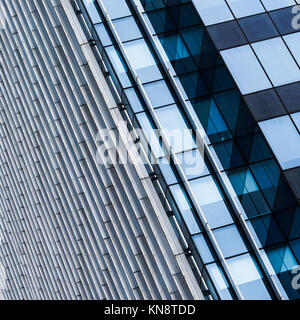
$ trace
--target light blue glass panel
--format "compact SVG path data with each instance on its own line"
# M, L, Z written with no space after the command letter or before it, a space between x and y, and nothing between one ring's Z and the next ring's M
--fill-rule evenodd
M112 42L103 23L99 24L96 24L95 27L96 30L102 45L105 46L111 45L112 43Z
M122 1L118 0L102 0L103 3L111 19L114 19L131 15L131 13L125 1L123 0Z
M93 0L84 0L84 4L88 12L91 19L94 24L102 22L101 21L101 19L97 10L95 6L95 4Z
M131 16L112 21L120 38L122 42L136 39L142 37L142 35L133 17Z
M207 244L203 235L204 234L194 235L193 238L194 242L197 249L200 254L202 260L204 264L210 263L214 261L214 259Z
M284 7L291 6L295 5L295 4L294 0L261 0L264 5L268 11L273 10L279 9Z
M165 154L160 144L156 131L154 131L153 127L149 119L146 114L143 112L136 115L137 118L143 131L143 135L144 135L147 142L148 142L155 157L156 158L160 158L165 156Z
M127 74L127 70L125 66L122 61L121 57L119 53L114 46L109 46L111 47L107 47L106 50L108 57L109 57L115 71L123 87L126 87L124 88L131 86L131 82L130 81Z
M258 91L267 89L272 87L270 82L249 45L247 45L225 50L220 52L234 78L236 82L243 94L247 94Z
M202 210L211 228L215 228L234 223L231 216L220 192L215 182L211 176L210 176L190 181L191 186L193 191Z
M217 264L214 263L212 264L207 265L207 269L221 299L222 300L232 300L232 297L229 290L229 285L221 269Z
M233 12L236 18L240 18L252 15L261 13L265 11L260 1L261 0L227 0L228 5L229 5Z
M160 81L154 82L143 86L148 96L153 107L158 107L174 103L174 100L171 94L169 89L166 84L164 80Z
M175 184L179 182L176 177L176 176L173 171L169 159L163 158L157 160L160 169L165 180L168 185Z
M246 300L270 300L271 298L269 293L264 284L260 274L257 267L249 253L244 255L238 256L233 258L227 259L228 266L236 283L241 291L242 294Z
M158 80L162 78L162 76L150 51L144 39L132 41L124 43L124 47L127 54L130 62L133 67L137 73L140 79L143 83Z
M187 152L177 154L177 158L180 163L183 170L186 175L187 179L190 179L198 177L207 175L210 173L209 170L206 165L204 160L203 153L205 151L199 152L201 151L194 149L196 150L186 151Z
M288 46L296 60L299 65L300 65L300 32L296 32L296 33L291 34L283 37Z
M296 112L298 113L291 114L291 116L297 127L297 128L299 131L300 133L300 112Z
M232 20L233 20L233 16L227 5L224 0L211 0L207 1L199 0L193 0L193 2L201 17L205 25L209 25L227 21Z
M132 108L135 113L140 112L144 110L141 102L134 88L129 88L125 90L124 91L126 96Z
M263 41L252 44L255 51L263 66L274 85L274 86L278 86L298 81L300 81L300 70L287 48L281 37Z
M200 230L198 225L193 215L192 209L187 197L183 190L181 186L177 184L178 185L171 186L170 189L171 193L172 193L174 198L181 213L188 228L192 235L193 234L200 233Z
M196 147L191 131L187 126L184 120L182 115L178 109L179 108L175 105L165 107L161 108L155 110L164 133L167 138L169 143L172 147L174 152L178 153L183 151L192 149Z
M283 116L272 119L260 122L259 124L270 145L278 160L281 166L284 170L298 166L300 166L300 136L289 116Z
M236 226L235 225L231 225L223 228L217 229L213 231L215 237L225 258L247 252L247 249L242 238L241 237L239 232Z

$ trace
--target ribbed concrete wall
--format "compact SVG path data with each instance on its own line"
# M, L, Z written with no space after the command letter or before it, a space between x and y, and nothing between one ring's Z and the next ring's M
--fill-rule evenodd
M0 33L0 129L0 232L2 240L0 247L0 256L6 279L3 294L6 299L200 299L203 297L183 250L174 232L145 166L98 165L96 160L97 146L96 138L103 127L119 131L118 124L122 119L119 109L72 7L70 0L0 0L6 15L6 26ZM127 132L123 130L120 135L124 145ZM114 147L109 150L109 157L116 151Z

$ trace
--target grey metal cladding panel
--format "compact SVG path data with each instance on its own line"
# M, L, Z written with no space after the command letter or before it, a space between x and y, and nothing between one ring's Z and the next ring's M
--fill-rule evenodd
M300 167L296 167L298 168L295 168L285 171L284 174L286 177L289 183L297 198L298 199L300 199L300 183L299 185L300 177Z
M276 89L280 97L284 103L288 111L291 113L300 111L300 81L296 83L290 84L280 87Z
M198 285L189 286L188 283L196 283L189 265L154 188L145 168L115 166L110 169L97 165L95 157L97 146L94 138L101 127L114 128L120 115L109 111L116 104L100 70L74 12L69 0L0 0L7 17L7 25L0 32L0 232L1 240L0 255L8 280L3 294L6 299L116 299L203 298Z
M215 25L213 26L207 27L207 29L216 46L218 50L221 50L236 46L245 44L247 43L246 39L241 30L237 22L235 21L230 21L224 23Z
M256 121L260 121L274 117L283 115L287 113L275 90L274 89L271 89L251 94L244 97L247 104L252 114Z

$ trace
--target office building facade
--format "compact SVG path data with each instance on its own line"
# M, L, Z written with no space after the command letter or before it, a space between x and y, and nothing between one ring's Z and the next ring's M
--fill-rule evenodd
M300 117L300 20L298 2L292 0L27 0L1 0L2 22L0 41L1 111L0 213L1 293L5 299L68 299L131 300L135 299L280 300L298 299L300 295L297 276L300 263L300 170Z

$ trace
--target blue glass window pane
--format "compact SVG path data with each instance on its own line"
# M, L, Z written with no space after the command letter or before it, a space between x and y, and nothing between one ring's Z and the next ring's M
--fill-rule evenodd
M281 165L282 169L287 169L295 167L300 165L300 136L296 128L292 122L289 116L284 116L260 122L259 124L271 147Z
M261 0L227 0L227 4L228 3L236 18L240 18L260 13L265 12L265 11L260 1Z
M170 187L170 190L173 195L174 198L188 228L192 235L193 234L199 233L201 232L199 227L194 217L190 203L183 189L180 185L175 185Z
M173 33L175 34L165 35L160 37L161 42L164 48L165 49L170 60L177 60L186 58L190 56L190 55L180 35Z
M139 39L141 40L137 40L124 43L124 47L127 54L130 62L133 67L137 73L140 79L143 83L161 79L162 76L153 57L153 56L148 47L144 39Z
M254 192L257 192L259 189L249 169L243 168L235 170L234 170L230 176L230 179L238 196Z
M142 37L142 35L133 17L131 15L130 17L122 18L123 19L114 20L113 23L120 38L122 42L136 39Z
M173 104L174 100L167 85L166 85L165 81L162 80L144 85L144 88L149 98L151 103L154 108L166 105Z
M276 197L277 189L279 184L280 174L280 170L278 166L273 159L269 161L264 161L250 166L252 170L256 180L268 202L271 207L273 207Z
M214 230L213 233L219 246L220 246L222 252L225 257L226 258L243 253L247 252L247 249L241 236L236 226L235 225L231 225L226 227Z
M299 262L300 260L300 239L296 239L298 240L292 241L291 240L290 244L294 253L298 260Z
M276 28L273 22L267 13L262 13L264 14L259 14L254 16L246 17L242 19L239 20L240 25L244 32L250 43L274 37L279 36L279 33Z
M210 263L214 261L214 260L213 256L205 239L203 235L204 234L201 234L193 236L193 239L196 247L200 254L202 260L204 264Z
M125 1L115 0L102 0L103 3L111 19L114 19L131 15L131 13Z
M153 10L158 9L166 7L165 6L163 2L163 0L140 0L140 1L147 12L147 10Z
M138 94L136 90L137 89L131 88L127 88L129 89L124 90L126 96L132 108L135 113L140 112L144 110L140 99L139 100Z
M292 226L289 235L289 239L298 238L300 235L300 207L297 207L294 212ZM300 262L300 259L299 260Z
M195 63L182 39L182 37L178 34L173 34L161 35L159 39L161 44L163 47L164 51L172 65L171 71L174 68L178 74L195 71L197 68Z
M153 28L155 28L155 31L153 32L159 33L171 31L175 29L175 22L174 22L170 19L169 18L167 13L166 15L166 10L156 10L158 11L149 12L147 15L149 19L151 22Z
M288 295L290 299L294 299L299 298L299 291L295 290L292 286L292 281L295 275L291 271L293 268L298 266L300 264L296 260L291 250L288 246L281 246L276 248L266 249L266 252L276 273Z
M298 265L298 264L289 246L284 245L286 246L275 247L277 248L266 249L267 254L271 262L274 269L277 274L285 272L291 270L296 266Z
M194 0L193 2L201 17L205 25L217 24L218 23L228 21L233 19L232 13L231 12L224 0L212 0L208 1L198 0Z
M109 58L115 71L118 76L121 83L124 88L132 86L127 73L128 72L127 68L123 62L122 58L119 52L114 46L111 46L106 48L106 51Z
M249 162L254 162L261 161L272 158L273 157L271 153L271 151L266 141L261 133L259 132L252 137L252 144L251 153L249 157Z
M204 31L203 27L193 27L195 28L190 28L181 31L181 34L190 52L194 59L201 58L199 57L203 52L202 47L204 43L203 36L204 38Z
M274 85L274 86L278 86L293 82L300 81L300 70L286 46L281 37L272 39L258 42L252 45L259 59Z
M296 126L300 133L300 112L298 112L291 115L291 116L296 125Z
M256 229L255 227L255 230L250 220L247 220L246 222L247 226L249 229L253 237L256 244L259 249L263 246L257 234Z
M172 169L172 167L169 160L165 158L160 158L162 159L158 159L158 161L159 167L165 180L168 185L175 184L179 182L175 174Z
M267 215L260 218L252 219L251 218L251 222L261 243L263 247L272 245L277 244L282 241L284 241L284 238L277 222L271 215Z
M187 96L191 99L199 96L203 96L209 94L208 90L202 78L202 77L199 76L198 72L194 72L192 73L179 75L179 80L185 90ZM175 79L177 82L176 78Z
M253 52L249 45L246 45L222 51L221 52L224 59L236 82L243 94L247 94L258 91L266 89L271 88L271 84Z
M283 37L288 46L296 60L299 65L300 63L300 32L296 32L296 33L291 34Z
M221 299L224 300L232 300L232 295L230 291L229 285L219 265L218 265L214 263L212 264L207 265L207 269Z
M199 152L201 151L193 149L195 150L187 151L186 152L177 154L177 158L183 170L186 175L187 179L190 179L207 175L210 173L208 168L205 162L203 152L205 151Z
M154 131L154 127L152 123L150 121L147 115L143 112L142 113L138 113L136 116L138 120L143 131L143 135L145 135L145 140L146 138L147 143L149 143L152 153L153 152L155 159L164 157L166 156L162 147L158 139L157 133Z
M263 196L252 174L249 169L245 168L240 168L230 171L228 174L230 180L235 191L247 213L248 217L252 217L261 214L265 214L270 212L270 209Z
M265 263L269 272L273 277L273 278L279 289L282 295L284 300L289 300L289 298L286 291L286 288L282 287L285 285L279 278L276 274L264 250L261 250L261 253L263 260ZM289 285L290 288L291 283L291 279Z
M213 147L216 154L217 155L221 162L220 166L224 168L225 170L236 167L241 166L245 164L245 162L239 150L233 140L229 140L229 141L223 143L215 144Z
M200 120L202 125L206 132L211 142L214 143L222 141L227 140L231 138L231 134L222 116L213 99L209 99L205 99L193 100L191 102L194 108L196 113Z
M178 13L177 10L172 10L171 13L174 20L176 20L177 26L178 28L182 29L190 26L197 25L200 23L202 24L199 19L198 13L193 4L192 1L188 0L180 0L182 4L178 7L179 9Z
M99 14L95 6L94 0L84 0L84 4L92 21L94 24L102 22Z
M211 228L215 228L234 223L231 216L221 194L221 192L217 186L214 179L210 176L199 179L190 182L192 189L203 212Z
M96 30L102 45L105 46L111 45L112 43L112 42L108 33L103 23L99 24L96 24L95 27Z
M246 255L238 256L233 258L227 259L228 265L234 279L246 300L271 300L270 295L263 281L256 265L253 259L249 254L244 254Z
M235 131L240 111L241 98L239 92L236 90L232 90L234 91L229 91L214 95L214 98L217 104L221 111L221 112L233 133Z
M191 131L187 126L181 113L176 105L169 106L157 109L155 111L158 117L159 121L166 136L175 153L178 153L186 150L190 150L196 147Z
M295 4L294 0L262 0L262 2L268 11L274 10L286 7L295 5Z

